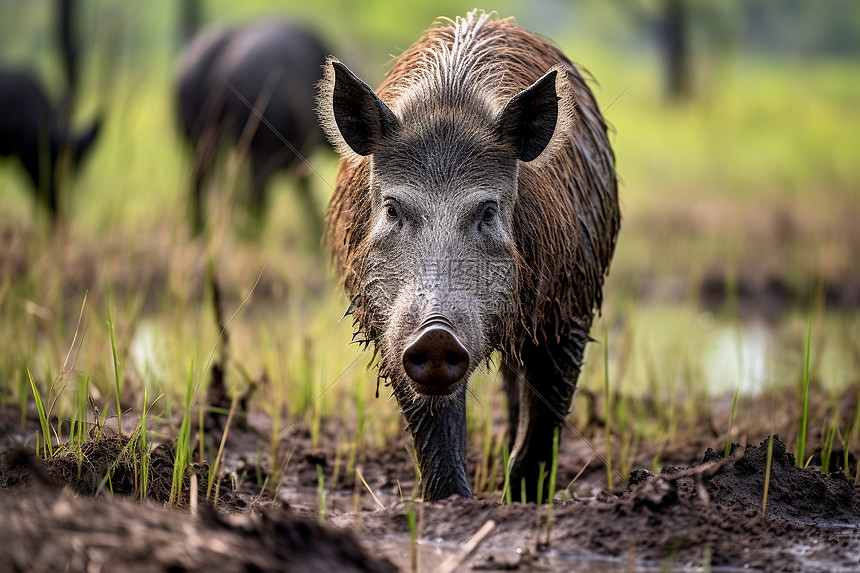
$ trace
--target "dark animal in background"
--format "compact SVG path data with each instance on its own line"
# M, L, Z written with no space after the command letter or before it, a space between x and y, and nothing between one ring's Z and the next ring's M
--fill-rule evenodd
M70 168L76 167L87 153L98 134L100 122L96 121L88 128L79 132L71 131L62 115L55 111L41 87L30 74L20 71L0 69L0 155L17 157L27 172L34 188L54 220L59 214L58 190L64 174L60 172L60 157L67 153Z
M392 388L413 436L426 501L454 495L472 496L466 473L466 384L472 372L500 351L509 407L512 485L526 478L528 495L535 499L541 461L549 468L554 429L562 425L570 406L593 316L600 306L602 286L614 249L620 222L613 154L598 106L576 67L555 47L512 22L477 11L431 29L398 58L376 94L337 60L329 61L319 100L321 123L343 157L336 186L327 214L327 231L334 258L350 296L358 338L374 345L379 357L379 376Z
M295 169L302 163L301 158L324 140L314 117L315 85L321 79L326 52L314 34L299 25L279 20L268 20L227 28L211 28L201 31L184 47L179 64L177 100L181 127L194 149L191 208L194 230L199 233L204 227L204 180L212 168L215 157L224 143L240 146L245 132L251 175L250 212L258 218L266 212L266 184L275 171ZM300 192L310 211L309 215L321 220L311 201L308 177L305 172L299 180Z
M62 184L88 153L99 132L101 120L97 119L86 129L72 130L69 120L76 90L79 58L73 32L73 6L71 0L59 0L57 12L57 34L62 51L66 87L57 104L52 104L36 78L26 71L0 68L0 156L11 156L19 159L27 173L40 203L46 207L53 222L60 216L59 196ZM61 161L65 156L67 163Z

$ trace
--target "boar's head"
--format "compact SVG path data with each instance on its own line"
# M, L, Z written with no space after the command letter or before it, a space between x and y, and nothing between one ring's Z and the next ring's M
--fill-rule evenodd
M321 120L331 140L344 158L367 162L366 180L360 183L369 196L369 211L362 212L367 230L360 245L349 245L355 277L347 280L362 333L374 343L379 355L380 376L419 401L428 397L443 399L463 387L474 369L489 360L493 350L509 351L512 331L524 320L518 309L518 274L524 271L513 228L520 164L550 153L563 120L556 84L566 73L554 67L526 89L499 101L462 82L439 79L433 89L394 90L388 105L341 63L330 59L322 85L319 104Z

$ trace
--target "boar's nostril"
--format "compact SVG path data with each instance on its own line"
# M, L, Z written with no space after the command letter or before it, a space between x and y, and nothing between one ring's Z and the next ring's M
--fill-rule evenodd
M403 356L403 365L408 376L419 385L424 393L444 393L449 387L463 378L468 370L470 358L468 352L452 331L447 327L434 325L424 330L405 350Z

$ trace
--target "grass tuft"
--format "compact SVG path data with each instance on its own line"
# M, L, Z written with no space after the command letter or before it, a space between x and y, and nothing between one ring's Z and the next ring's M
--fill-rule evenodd
M177 504L181 497L181 491L190 461L190 428L192 412L191 413L194 391L193 377L194 371L194 363L192 359L187 379L186 396L182 419L175 445L173 474L169 499L169 503Z

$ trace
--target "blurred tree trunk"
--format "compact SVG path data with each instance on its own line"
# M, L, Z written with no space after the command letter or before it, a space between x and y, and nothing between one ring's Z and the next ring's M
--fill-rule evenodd
M615 0L616 4L630 20L635 28L646 30L657 46L658 59L663 71L663 80L665 95L671 101L679 101L692 97L692 88L690 27L693 17L700 15L702 3L693 5L691 0Z
M181 12L180 21L180 45L186 44L196 33L200 26L201 13L200 4L200 0L180 0L180 7Z
M688 98L692 91L691 72L690 65L689 18L688 8L686 0L663 0L661 8L660 20L658 24L658 42L664 67L666 96L671 100L680 100Z
M74 6L72 0L58 0L56 18L56 36L58 40L65 79L65 87L60 99L58 110L63 122L68 122L73 108L78 85L79 54L78 46L75 39L75 23Z

